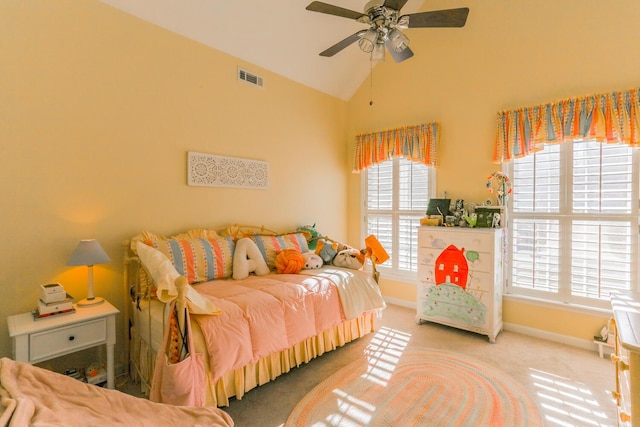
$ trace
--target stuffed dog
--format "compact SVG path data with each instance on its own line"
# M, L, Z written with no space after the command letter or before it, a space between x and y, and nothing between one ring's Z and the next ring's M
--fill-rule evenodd
M365 262L365 255L363 252L356 249L351 248L339 251L334 258L332 262L334 266L342 267L352 269L358 269L362 268Z

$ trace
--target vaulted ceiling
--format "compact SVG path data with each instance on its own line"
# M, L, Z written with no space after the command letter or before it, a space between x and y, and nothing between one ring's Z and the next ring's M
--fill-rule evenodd
M295 81L341 99L348 101L369 74L371 66L368 54L362 52L355 43L332 57L319 56L320 52L367 26L350 19L309 11L304 8L312 1L284 0L223 1L219 0L102 0L102 2L139 18ZM324 2L362 13L367 0L326 0ZM401 10L402 14L419 12L425 0L409 0ZM425 31L420 29L408 29L407 34L411 39L411 31Z

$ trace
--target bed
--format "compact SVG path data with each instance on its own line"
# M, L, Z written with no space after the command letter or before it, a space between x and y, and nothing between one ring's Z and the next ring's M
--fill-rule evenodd
M0 361L0 426L24 426L28 425L51 426L95 426L99 425L118 426L161 425L192 425L229 427L234 425L229 415L218 408L181 407L152 402L146 399L134 397L115 390L106 389L96 386L22 362L18 362L3 357Z
M189 308L191 329L196 352L203 355L205 370L204 393L206 406L228 406L231 398L240 399L250 390L273 380L284 373L325 353L336 349L375 330L376 322L385 306L378 286L371 274L361 269L342 268L327 264L318 269L304 269L296 274L278 274L274 266L277 255L286 248L309 254L308 237L305 233L274 233L263 228L235 227L213 230L192 230L167 238L146 231L125 242L124 271L125 292L131 297L131 305L125 308L124 316L129 335L128 347L130 375L141 384L142 392L152 390L157 354L162 345L168 322L170 301ZM150 261L148 250L155 250Z

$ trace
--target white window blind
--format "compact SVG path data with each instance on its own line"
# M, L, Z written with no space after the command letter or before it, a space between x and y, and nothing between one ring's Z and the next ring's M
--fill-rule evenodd
M423 164L400 158L395 158L368 168L363 175L365 186L364 194L366 198L365 204L364 231L365 236L373 233L378 239L390 256L390 259L379 267L388 274L413 277L417 269L417 227L421 218L425 216L430 192L431 170Z
M601 143L593 141L579 141L545 146L543 150L512 162L513 200L510 215L511 241L511 265L508 289L510 293L531 295L559 301L598 306L608 306L610 293L615 290L636 290L638 286L638 164L636 151L624 145Z

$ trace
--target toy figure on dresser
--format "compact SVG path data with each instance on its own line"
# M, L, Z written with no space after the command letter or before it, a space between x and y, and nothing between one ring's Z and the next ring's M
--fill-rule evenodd
M465 217L464 217L468 226L472 228L476 226L478 217L476 213L472 213L468 215L465 215Z
M461 227L469 227L471 226L468 219L475 213L475 203L469 203L465 209L463 201L463 208L460 210L456 210L455 213L457 220L457 224ZM471 219L472 223L474 221ZM457 208L457 201L456 206Z
M447 216L446 224L450 226L458 225L462 226L464 222L464 217L465 213L464 208L464 199L456 199L452 213L453 218L449 219Z
M500 228L501 224L501 215L500 213L496 213L493 215L492 224L492 228Z

